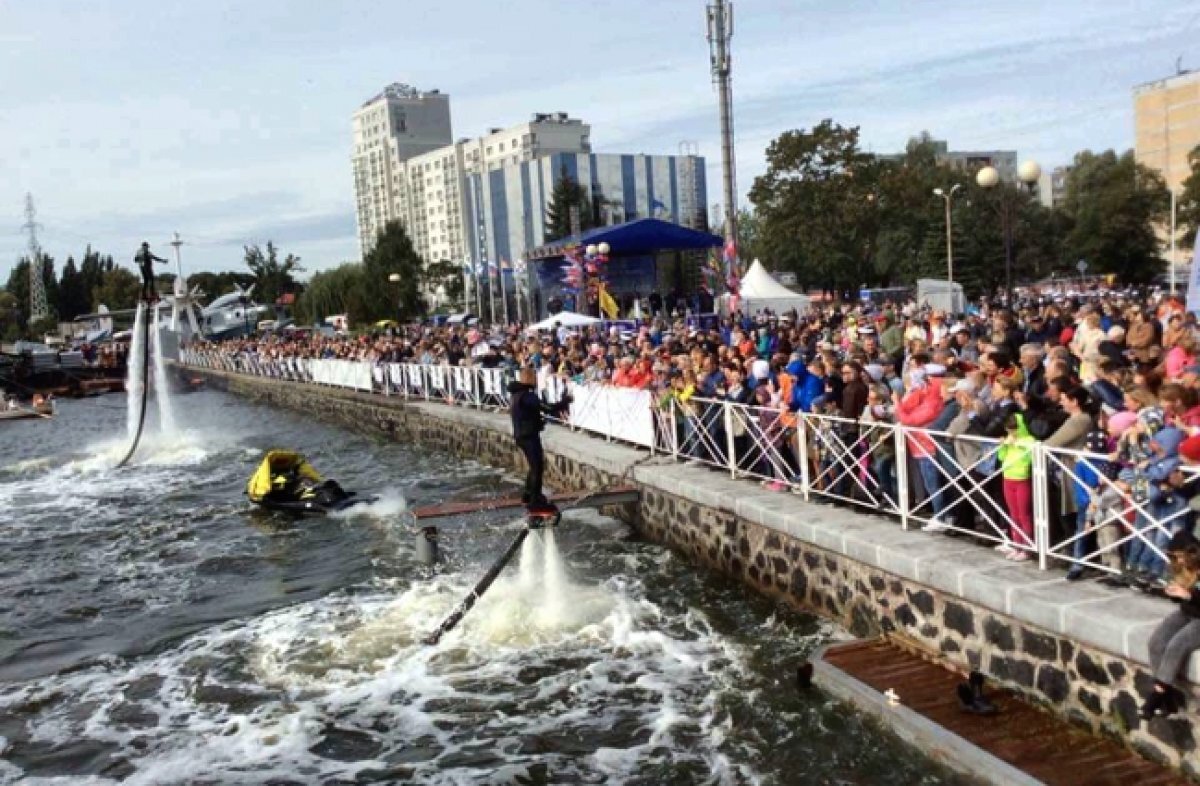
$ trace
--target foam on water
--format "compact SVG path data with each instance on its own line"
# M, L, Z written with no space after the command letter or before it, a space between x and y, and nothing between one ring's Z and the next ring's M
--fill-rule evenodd
M705 699L745 666L698 616L675 633L661 629L662 611L644 597L636 577L617 577L593 586L573 582L551 531L530 535L516 574L503 576L461 625L436 648L419 643L469 588L466 575L444 576L394 592L340 593L244 621L221 625L190 638L169 651L141 661L107 664L0 689L0 712L36 712L33 739L56 746L83 737L119 747L137 769L125 784L177 782L189 772L251 784L303 774L313 782L396 766L424 784L484 783L498 770L520 775L549 756L528 746L540 738L608 736L618 727L645 727L644 743L620 748L601 746L590 756L550 756L553 771L588 780L625 778L658 758L694 757L697 762L720 762L720 738L704 731L719 724L717 708ZM357 749L353 762L320 754L333 740ZM724 764L747 784L758 776L746 765ZM673 751L667 749L678 730L689 730L688 744ZM121 718L153 719L130 726Z
M398 516L408 510L407 501L400 489L393 487L388 487L379 492L378 498L368 503L362 503L331 514L334 518L349 519L364 517L387 519Z

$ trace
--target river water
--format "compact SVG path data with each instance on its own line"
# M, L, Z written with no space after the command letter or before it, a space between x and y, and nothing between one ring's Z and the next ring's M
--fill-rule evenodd
M568 513L560 530L537 535L461 626L434 648L420 643L507 545L520 523L507 514L482 514L441 523L444 563L433 570L416 564L405 506L494 494L517 479L477 463L368 438L211 391L174 398L175 430L160 430L153 406L145 443L128 468L111 468L126 448L126 408L120 396L62 402L55 420L5 422L0 476L0 784L375 784L933 784L954 782L945 772L854 713L794 684L795 667L835 633L825 622L784 609L635 537L620 523L589 512ZM264 451L275 446L302 450L324 474L381 499L357 514L295 521L253 510L240 492Z

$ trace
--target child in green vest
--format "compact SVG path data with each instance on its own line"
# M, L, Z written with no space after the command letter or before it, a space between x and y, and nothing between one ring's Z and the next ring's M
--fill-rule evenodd
M1010 560L1020 562L1030 559L1029 550L1033 549L1032 478L1033 451L1036 442L1028 430L1020 413L1009 416L1005 422L1006 436L999 447L997 455L1002 468L1004 498L1012 523L1011 540L1013 545L998 549Z

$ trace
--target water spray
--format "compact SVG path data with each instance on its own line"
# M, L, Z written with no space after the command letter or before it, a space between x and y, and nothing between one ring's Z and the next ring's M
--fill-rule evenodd
M531 531L536 529L554 527L561 519L561 514L566 511L581 506L591 498L605 493L624 484L634 468L654 458L653 454L628 466L619 479L610 485L589 492L558 511L554 515L527 520L527 524L519 533L502 556L477 583L471 591L432 633L423 639L423 644L436 645L444 635L452 631L494 582L499 575L518 552Z
M150 316L147 304L138 303L135 319L135 333L137 324L140 320L142 329L141 334L142 359L141 368L141 398L137 420L137 425L129 449L123 458L116 464L117 468L125 466L135 453L143 432L147 406L149 369L150 364L147 356L150 350L149 341ZM133 358L133 349L131 348L131 361ZM137 341L137 336L133 336L133 340Z

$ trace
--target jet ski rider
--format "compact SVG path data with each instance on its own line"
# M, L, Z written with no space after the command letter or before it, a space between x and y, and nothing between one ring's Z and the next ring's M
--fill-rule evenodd
M540 434L544 428L546 415L558 416L568 411L572 400L569 394L553 405L542 400L536 390L536 373L532 366L525 366L520 369L518 380L509 384L508 389L511 396L511 413L514 439L529 463L522 499L530 511L553 511L554 507L545 496L542 490L544 470L544 455Z

